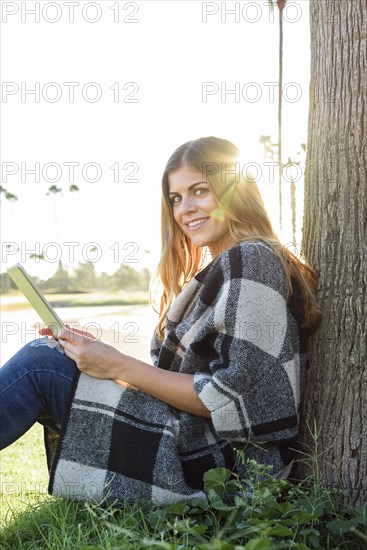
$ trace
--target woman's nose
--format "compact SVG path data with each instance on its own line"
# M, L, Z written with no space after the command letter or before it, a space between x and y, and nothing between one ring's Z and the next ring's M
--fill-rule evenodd
M181 206L181 212L183 213L190 212L198 210L197 209L196 203L194 197L193 197L189 195L188 196L184 196L182 197Z

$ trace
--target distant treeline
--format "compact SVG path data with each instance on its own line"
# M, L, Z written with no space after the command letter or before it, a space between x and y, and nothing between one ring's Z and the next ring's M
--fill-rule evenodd
M40 289L52 293L68 293L87 292L97 290L148 290L150 281L152 274L149 269L145 268L139 271L128 265L122 263L112 275L104 272L97 276L93 262L80 262L73 272L69 272L60 261L56 270L55 274L46 280L35 277L33 279ZM0 273L1 294L17 288L17 287L6 273Z

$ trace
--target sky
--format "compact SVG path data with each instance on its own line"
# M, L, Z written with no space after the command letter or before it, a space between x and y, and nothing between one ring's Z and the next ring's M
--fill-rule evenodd
M80 261L94 261L97 273L115 271L121 263L154 269L159 257L160 241L160 190L162 173L169 156L183 142L212 134L232 141L241 149L241 164L257 166L259 187L277 233L285 244L291 242L289 195L289 182L284 182L284 226L281 232L278 225L277 186L270 166L263 166L263 149L259 142L260 135L268 135L277 142L278 10L272 12L267 1L205 2L194 0L156 1L53 1L1 1L1 185L19 197L17 202L1 201L1 272L20 260L32 275L48 277L56 270L58 260L71 269ZM284 15L283 160L296 160L300 145L307 140L309 69L310 58L308 0L288 1ZM301 243L302 177L297 173L298 232L297 243ZM63 189L55 195L46 195L51 184ZM33 253L43 253L46 259L38 262L29 257ZM77 185L80 191L70 192L70 185Z

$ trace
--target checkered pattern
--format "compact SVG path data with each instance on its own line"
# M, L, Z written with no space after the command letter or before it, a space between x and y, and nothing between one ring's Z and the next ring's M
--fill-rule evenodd
M216 466L234 467L234 448L244 449L247 456L273 466L274 475L290 462L298 431L298 415L307 358L307 330L301 327L304 320L303 305L296 282L290 302L286 303L286 283L280 262L269 246L259 242L239 244L219 256L189 283L175 301L169 312L163 343L153 336L151 354L155 367L194 375L194 387L199 397L212 414L212 421L180 411L140 391L122 388L113 381L96 379L82 373L77 380L68 418L62 432L51 473L50 492L55 495L66 495L74 498L104 500L120 504L146 498L162 504L204 496L202 479L205 471Z

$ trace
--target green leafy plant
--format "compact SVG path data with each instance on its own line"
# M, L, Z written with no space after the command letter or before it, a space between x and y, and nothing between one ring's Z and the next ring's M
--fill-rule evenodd
M312 550L365 550L367 540L367 505L357 508L345 507L338 492L324 487L317 468L317 444L315 454L307 457L313 472L307 479L300 482L289 480L277 480L271 474L271 468L260 465L251 460L246 460L243 453L238 452L238 460L245 466L247 474L244 480L225 468L212 469L205 474L203 483L208 498L177 503L164 507L159 507L148 501L139 502L119 509L90 502L80 502L50 497L44 492L22 493L17 502L15 494L2 495L2 509L8 506L8 511L3 517L4 528L0 536L0 550L52 550L136 550L146 548L169 550L266 550L281 549ZM13 462L9 455L9 469ZM6 464L3 460L2 467L4 473Z

